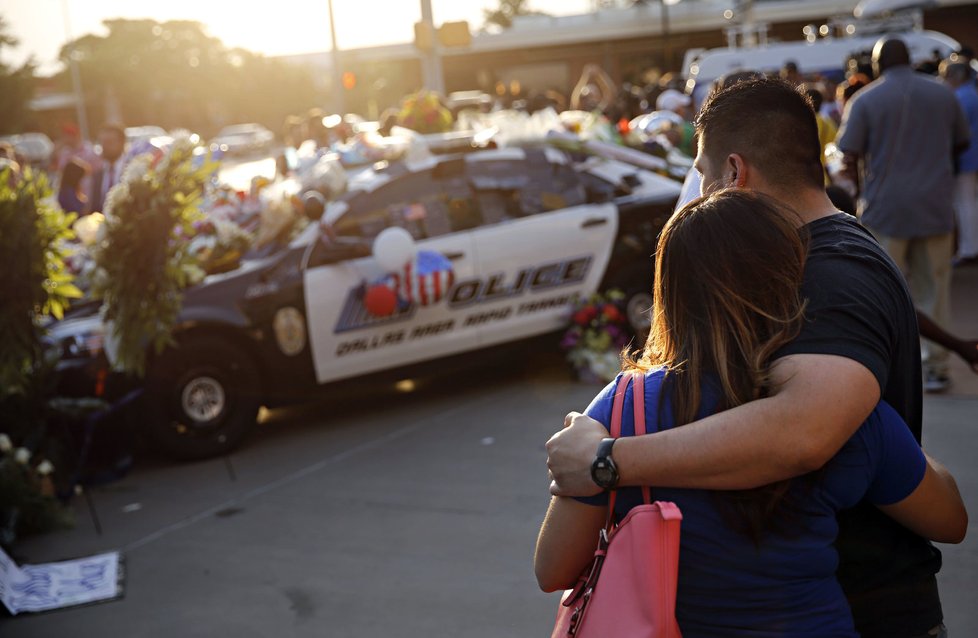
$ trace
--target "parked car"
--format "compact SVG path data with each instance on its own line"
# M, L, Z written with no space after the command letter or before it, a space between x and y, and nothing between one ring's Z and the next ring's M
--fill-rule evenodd
M54 149L54 144L47 135L37 132L30 132L22 134L0 137L0 142L10 143L14 148L17 154L30 164L37 165L46 165L49 161Z
M170 137L164 128L157 126L148 125L144 126L129 127L125 128L125 134L127 143L131 146L143 141L151 140L155 138L161 138Z
M678 182L621 162L594 158L578 163L554 148L517 149L511 148L429 158L415 165L397 164L357 175L345 196L328 204L323 215L277 255L246 263L237 271L210 277L186 293L174 336L177 345L150 359L139 421L158 448L177 458L201 458L224 453L237 446L254 427L259 407L293 402L327 385L392 371L406 375L418 365L563 329L575 300L614 287L626 292L627 318L638 332L650 324L652 260L656 238L681 190ZM125 392L129 381L108 373L105 331L95 308L79 309L49 331L62 350L62 384L68 394L91 394L100 382L110 395ZM381 233L415 244L418 272L388 270L389 255L381 254ZM431 280L420 278L422 252L442 265ZM392 303L379 311L372 296L378 291ZM398 303L380 286L395 289Z
M216 137L211 140L210 147L212 151L219 151L226 155L242 154L254 152L271 150L274 143L274 134L262 125L254 123L232 125L222 128Z

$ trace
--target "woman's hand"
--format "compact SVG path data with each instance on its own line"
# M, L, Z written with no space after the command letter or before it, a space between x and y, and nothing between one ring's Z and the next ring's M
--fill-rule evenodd
M601 423L577 412L571 412L565 418L564 429L554 434L546 444L551 482L550 493L556 496L591 496L601 492L601 488L592 481L590 469L601 440L609 436L608 431Z

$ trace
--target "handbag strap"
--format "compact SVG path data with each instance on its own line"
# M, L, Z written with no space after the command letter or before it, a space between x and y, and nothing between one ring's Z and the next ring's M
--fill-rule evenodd
M609 429L611 437L616 439L621 437L621 423L626 391L629 381L634 379L633 390L634 431L636 436L646 434L645 403L645 376L642 372L637 374L623 374L620 378L615 391L612 410L611 423ZM610 532L613 525L617 490L611 490L609 496L608 517L605 528ZM642 485L643 502L647 504L651 503L650 487Z
M645 397L645 374L636 374L634 377L633 392L634 426L634 436L640 436L647 433L646 424ZM641 486L644 504L651 504L650 486Z

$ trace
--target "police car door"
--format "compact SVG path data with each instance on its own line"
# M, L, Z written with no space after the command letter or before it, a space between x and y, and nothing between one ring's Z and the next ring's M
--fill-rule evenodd
M479 272L479 279L458 282L449 303L454 307L467 310L462 325L481 325L483 345L488 345L552 331L566 325L570 306L580 296L587 296L596 290L607 267L618 225L617 209L613 203L587 204L584 187L575 171L565 163L565 157L554 149L538 150L504 149L484 160L470 155L469 172L483 224L473 233Z
M321 383L434 358L443 355L478 347L477 328L460 325L444 300L452 280L465 279L473 276L475 260L471 234L467 229L466 202L455 201L450 188L430 170L395 177L375 190L347 198L348 210L331 224L333 234L339 238L357 238L368 246L381 230L393 225L407 229L415 239L417 249L438 256L437 262L449 267L451 272L435 272L422 297L413 274L386 272L372 256L326 261L307 268L304 281L310 325L312 351L317 379ZM394 293L394 308L384 307L392 296L381 289L380 303L368 293L376 286L388 286Z

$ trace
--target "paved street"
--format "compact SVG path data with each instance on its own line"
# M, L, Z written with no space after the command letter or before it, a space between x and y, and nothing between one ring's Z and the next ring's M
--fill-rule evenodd
M540 353L516 363L420 381L415 392L404 394L384 386L266 414L257 435L233 457L180 466L146 459L126 480L93 491L104 534L97 536L82 499L77 499L77 527L19 544L19 558L36 563L122 548L126 562L126 597L120 601L35 616L0 619L0 635L14 637L328 636L481 637L548 635L557 599L538 592L530 566L536 531L548 499L543 444L568 408L583 408L598 388L570 382L559 357ZM925 446L955 473L973 516L978 521L978 467L974 462L978 433L978 379L955 361L955 391L926 399ZM952 637L978 636L978 611L973 603L978 580L978 531L974 522L964 545L944 548L945 566L940 577L947 621ZM955 331L978 336L978 268L956 273Z

